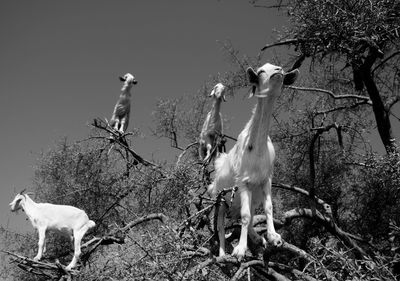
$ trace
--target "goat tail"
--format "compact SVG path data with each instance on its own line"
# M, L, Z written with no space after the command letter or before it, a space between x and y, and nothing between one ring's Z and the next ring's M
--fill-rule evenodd
M90 220L86 223L86 224L88 228L89 229L95 227L95 225L96 225L94 221Z

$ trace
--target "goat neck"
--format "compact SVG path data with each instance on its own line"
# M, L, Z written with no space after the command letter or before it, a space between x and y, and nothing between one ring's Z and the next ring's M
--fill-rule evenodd
M249 122L249 146L254 148L258 150L260 148L267 145L267 140L269 136L271 119L274 105L276 99L278 95L274 94L267 97L261 97L257 98L257 103L251 118ZM259 152L263 153L263 149Z
M27 194L25 194L23 195L25 199L20 202L22 208L30 220L33 225L34 223L33 217L37 209L37 203L32 200Z
M122 95L129 96L130 98L131 94L130 91L133 85L129 83L125 82L122 87L121 90L122 94L121 92L121 97Z
M215 98L213 102L213 103L210 113L211 111L211 116L210 116L214 123L220 119L220 111L222 98Z

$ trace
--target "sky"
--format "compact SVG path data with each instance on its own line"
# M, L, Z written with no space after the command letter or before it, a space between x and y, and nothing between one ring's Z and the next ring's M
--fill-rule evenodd
M232 69L218 42L230 41L242 54L257 55L263 45L273 39L272 30L286 24L286 19L272 11L252 7L248 1L236 0L223 1L211 0L196 1L186 0L160 1L105 1L101 0L69 1L53 1L47 0L35 1L0 1L0 126L2 130L0 141L0 224L14 229L21 225L30 226L23 214L16 215L10 212L8 204L19 190L31 186L36 161L41 152L53 148L58 140L65 136L71 142L84 139L88 135L90 122L96 117L109 118L120 92L121 84L117 77L130 71L139 81L133 89L132 109L130 125L139 128L146 138L135 140L135 150L146 158L165 154L167 140L158 140L151 136L152 113L159 98L172 98L195 92L213 75ZM242 108L247 113L253 102L239 97L223 105L227 108ZM242 120L235 120L243 127L250 114L245 114Z
M10 212L8 204L19 191L32 185L35 163L40 154L54 147L57 141L66 136L70 142L86 139L90 129L88 124L97 117L109 119L120 92L121 84L117 77L130 71L139 81L133 89L132 107L130 127L139 128L146 137L135 139L134 149L147 159L154 157L161 160L170 151L169 142L151 137L152 113L159 98L171 98L197 92L211 76L232 69L218 42L229 40L240 53L256 56L264 44L274 42L274 29L280 29L287 24L287 19L273 10L252 7L249 1L237 0L222 1L212 0L195 1L191 0L116 1L94 0L49 1L8 0L0 2L0 125L1 130L0 147L0 224L11 229L31 229L30 224L22 213L16 215ZM237 136L249 117L254 101L236 97L223 104L225 112L242 112L230 116L236 125L229 128L228 135ZM268 61L267 53L263 58L263 63Z

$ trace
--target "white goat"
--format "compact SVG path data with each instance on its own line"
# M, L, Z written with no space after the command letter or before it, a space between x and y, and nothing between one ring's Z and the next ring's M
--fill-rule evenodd
M22 209L25 212L32 224L38 231L39 237L38 248L38 252L34 259L36 261L40 260L45 250L45 235L47 230L54 230L68 236L71 240L74 240L74 255L72 260L66 269L70 270L75 267L81 253L81 240L87 231L95 226L95 222L89 219L86 213L82 210L72 206L64 205L56 205L48 203L35 203L28 195L21 192L15 196L14 200L10 204L12 212Z
M220 112L221 102L222 100L225 101L225 86L220 83L215 85L210 94L210 97L214 97L213 105L204 122L200 136L199 143L199 156L202 161L207 162L212 155L212 150L216 144L217 137L223 135L223 125L222 116Z
M130 91L133 85L138 83L134 76L128 73L123 76L118 78L124 83L121 89L121 94L115 106L110 122L110 126L114 129L122 134L125 133L129 123L131 97L131 93Z
M254 231L252 224L255 209L262 201L266 216L267 230L267 240L277 247L282 243L280 235L275 230L273 223L273 212L271 196L271 186L275 153L273 145L269 137L270 124L273 106L276 99L282 92L283 85L290 85L296 80L299 73L297 69L286 73L280 67L267 63L258 69L257 73L251 68L247 69L249 80L253 86L252 94L258 98L257 103L250 120L238 137L238 141L228 154L224 153L215 161L216 174L213 183L209 185L208 190L211 194L215 195L225 188L237 187L237 193L227 214L234 219L241 219L241 233L238 245L233 249L233 253L240 261L246 253L248 236L251 241L266 246L266 240ZM223 203L219 209L217 224L218 237L220 243L219 256L225 255L225 240L224 217L228 207ZM230 194L226 194L225 198L226 202L230 202Z

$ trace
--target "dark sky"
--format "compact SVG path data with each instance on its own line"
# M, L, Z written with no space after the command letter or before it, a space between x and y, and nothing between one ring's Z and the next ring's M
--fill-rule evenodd
M152 123L151 113L159 97L175 97L196 92L210 76L230 70L231 65L226 59L217 40L222 41L229 40L243 54L256 55L264 44L272 41L272 28L281 28L286 21L282 16L274 15L274 11L253 8L247 1L240 0L218 1L214 0L192 1L188 0L164 1L19 1L0 1L0 119L2 131L0 142L0 224L7 225L12 229L16 226L29 225L22 214L17 215L9 213L9 204L16 192L31 185L36 159L41 151L46 151L53 147L56 141L65 136L71 141L85 139L89 130L88 124L95 117L109 118L121 87L118 76L130 71L140 82L133 90L131 125L141 129L146 138L137 140L134 148L146 157L166 155L160 140L152 138L149 129ZM248 107L255 102L239 98L224 104L226 108ZM242 128L250 114L246 113L243 120L235 119ZM237 129L231 135L238 135Z

